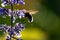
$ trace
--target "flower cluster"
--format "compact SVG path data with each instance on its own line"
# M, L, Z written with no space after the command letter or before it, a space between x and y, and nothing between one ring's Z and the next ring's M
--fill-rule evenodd
M1 0L2 4L0 5L3 7L7 6L7 5L12 3L13 4L18 4L16 5L21 4L25 5L25 4L24 0Z

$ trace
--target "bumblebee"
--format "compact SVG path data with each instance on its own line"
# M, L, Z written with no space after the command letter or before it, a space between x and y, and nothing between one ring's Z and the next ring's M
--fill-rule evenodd
M25 13L25 17L28 18L28 22L30 23L33 22L33 18L32 14L35 14L39 11L28 10L30 11L26 11Z

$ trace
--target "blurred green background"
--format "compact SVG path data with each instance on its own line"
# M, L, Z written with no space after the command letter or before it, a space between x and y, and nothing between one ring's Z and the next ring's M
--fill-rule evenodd
M25 29L22 33L21 31L23 40L60 40L60 0L25 0L26 4L27 5L20 5L22 4L18 5L14 5L14 9L22 9L31 10L35 10L39 11L39 12L33 15L34 21L34 22L30 24L30 22L29 24L26 18L21 19L23 20L17 19L16 22L21 22L25 24ZM5 24L10 25L11 24L10 21L10 17L5 18L7 19L2 18L2 16L0 16L0 24L4 24L7 23ZM6 35L2 33L4 32L0 31L0 40L5 40L5 37ZM10 8L10 6L5 7L8 8ZM1 3L1 2L0 1L0 3Z

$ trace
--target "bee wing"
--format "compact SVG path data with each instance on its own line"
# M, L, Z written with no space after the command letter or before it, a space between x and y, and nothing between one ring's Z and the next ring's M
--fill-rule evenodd
M39 11L28 10L30 11L26 11L28 12L32 15L33 14L39 13L37 12Z

